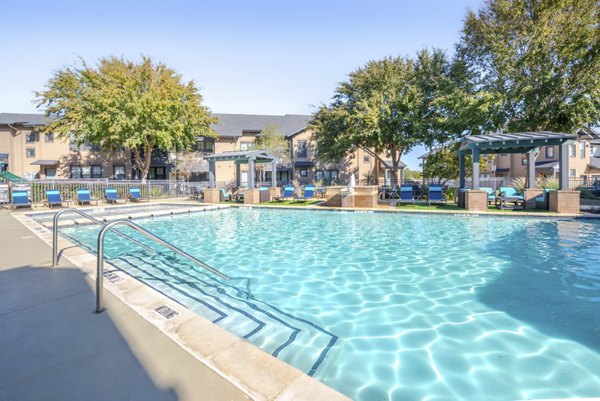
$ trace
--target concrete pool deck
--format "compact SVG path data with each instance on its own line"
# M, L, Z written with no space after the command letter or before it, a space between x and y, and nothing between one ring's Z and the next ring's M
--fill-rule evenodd
M89 276L64 259L58 268L51 268L51 252L49 247L5 210L0 210L0 362L0 400L251 400L251 398L177 345L167 336L107 291L104 297L109 311L99 315L94 314L94 294Z

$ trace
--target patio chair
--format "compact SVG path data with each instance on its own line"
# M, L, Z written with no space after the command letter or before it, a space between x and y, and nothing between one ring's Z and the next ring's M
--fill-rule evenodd
M310 199L314 198L315 188L313 185L307 185L304 190L303 196L299 196L295 197L294 201L307 201Z
M415 199L413 191L413 186L411 185L402 185L400 188L400 195L399 199L396 200L396 205L399 203L410 203L415 204Z
M479 190L484 191L486 191L488 195L488 204L496 204L497 199L496 192L493 188L489 187L479 187Z
M115 188L106 188L105 191L105 196L107 203L119 203L121 200L124 204L126 201L126 199L120 197L117 192Z
M62 197L59 190L55 190L54 189L50 190L46 190L46 200L43 202L50 208L51 208L56 205L60 206L64 205L62 204L66 202L68 207L68 201L63 201Z
M12 209L16 209L18 207L30 207L31 209L31 201L29 200L28 191L24 190L13 190L11 196L11 207Z
M148 201L149 201L149 197L144 197L142 196L139 188L130 188L129 191L129 200L133 202Z
M90 190L86 188L78 188L77 191L77 203L80 205L89 204L90 206L93 201L97 204L98 204L100 200L99 199L91 198Z
M228 192L223 188L221 188L220 191L220 201L228 201L228 202L232 200L232 197L230 193Z
M499 201L500 203L500 209L504 208L506 202L512 202L516 208L520 204L524 209L524 198L522 194L519 194L519 192L516 188L510 187L500 187L499 191L500 195Z
M275 197L274 200L282 201L288 199L293 199L294 197L295 191L295 187L291 186L287 186L285 187L282 195L278 197Z
M556 189L553 189L545 188L543 192L539 196L535 198L535 205L536 209L549 210L549 193L550 191L554 191Z
M428 198L428 205L431 205L433 203L447 203L447 201L443 193L442 187L439 185L431 185L430 187L429 185Z

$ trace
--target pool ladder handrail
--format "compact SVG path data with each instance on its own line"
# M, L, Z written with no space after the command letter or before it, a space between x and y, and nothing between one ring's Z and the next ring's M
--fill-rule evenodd
M55 214L53 220L53 244L52 267L56 267L58 264L58 224L60 216L64 213L69 212L74 212L88 219L93 222L105 227L107 223L97 219L89 214L75 208L66 208L62 209ZM113 232L130 241L144 248L145 249L154 253L156 252L155 250L127 235L116 230L112 230Z
M199 260L193 256L171 244L131 221L127 220L116 220L105 225L101 230L98 236L97 245L97 268L96 291L96 313L101 313L106 310L103 304L103 286L104 264L104 238L107 232L117 225L126 225L136 230L141 234L158 243L168 248L178 254L193 262L201 267L225 280L229 280L228 276Z

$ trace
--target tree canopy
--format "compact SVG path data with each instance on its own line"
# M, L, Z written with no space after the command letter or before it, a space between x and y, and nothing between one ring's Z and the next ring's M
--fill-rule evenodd
M257 148L266 150L278 159L279 163L286 164L290 162L289 143L281 132L280 128L275 124L269 124L262 129L256 140L256 146Z
M216 133L210 128L210 124L216 121L202 102L202 98L193 81L186 82L172 69L161 63L155 63L148 57L143 57L140 64L111 56L99 60L96 67L89 66L83 61L78 65L58 70L48 82L46 90L37 93L37 106L45 109L46 115L57 117L44 128L44 132L53 132L62 137L70 136L72 141L77 144L88 143L98 145L105 151L113 152L123 149L131 150L142 178L147 177L153 150L187 149L194 144L199 136L216 137Z
M359 148L369 148L375 156L384 154L392 160L393 183L396 183L396 175L401 157L417 145L432 146L446 142L455 136L449 132L456 126L451 105L465 102L460 87L454 83L451 64L441 50L422 50L416 60L400 57L371 61L365 66L351 73L348 81L339 84L331 104L321 106L312 117L310 125L314 133L313 137L320 158L336 162Z
M467 74L477 89L487 94L485 105L480 110L496 129L505 129L509 131L524 131L549 130L571 132L585 124L596 124L600 118L600 9L596 0L486 0L484 6L477 12L469 11L466 16L460 42L457 47L458 59L464 64Z

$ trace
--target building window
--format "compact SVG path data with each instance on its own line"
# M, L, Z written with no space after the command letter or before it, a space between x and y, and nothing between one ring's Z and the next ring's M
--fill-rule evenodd
M37 134L33 132L32 132L28 134L27 133L25 137L26 143L35 143L37 139Z
M576 146L575 144L571 144L570 146L569 144L569 157L573 158L576 157Z
M148 174L148 179L153 180L165 180L166 178L166 171L164 167L150 167Z
M52 133L46 133L45 136L45 142L48 143L53 143L54 141L54 134Z
M303 177L307 177L308 175L308 170L306 169L300 169L300 176Z
M323 171L318 171L316 174L316 180L318 181L322 179L326 180L331 182L337 180L339 176L339 171L337 170L321 170Z
M102 178L102 169L100 165L86 166L74 165L70 167L70 175L72 179L83 179L98 178Z
M113 178L117 180L124 180L125 178L125 166L123 165L113 165Z
M33 148L26 148L26 157L29 158L34 158L36 154L35 149Z
M296 151L296 157L299 158L307 158L308 156L308 141L304 140L299 140L298 142L297 140Z
M576 169L569 169L569 177L576 177Z
M581 141L579 142L580 146L580 157L581 159L585 159L586 157L586 143L585 141Z
M528 163L528 159L526 158L522 158L521 160L521 164L522 166L526 166Z
M213 154L214 152L214 148L215 142L213 139L201 137L196 144L195 150L202 153L209 154ZM241 150L245 150L247 149L243 149Z
M550 146L546 147L546 158L554 158L554 148L553 146Z
M364 156L363 157L363 162L367 164L368 163L370 163L370 156L366 155Z
M47 178L55 178L56 176L56 168L46 168L44 169L44 173L46 177Z
M240 145L240 150L244 151L251 150L253 147L254 142L241 142Z

